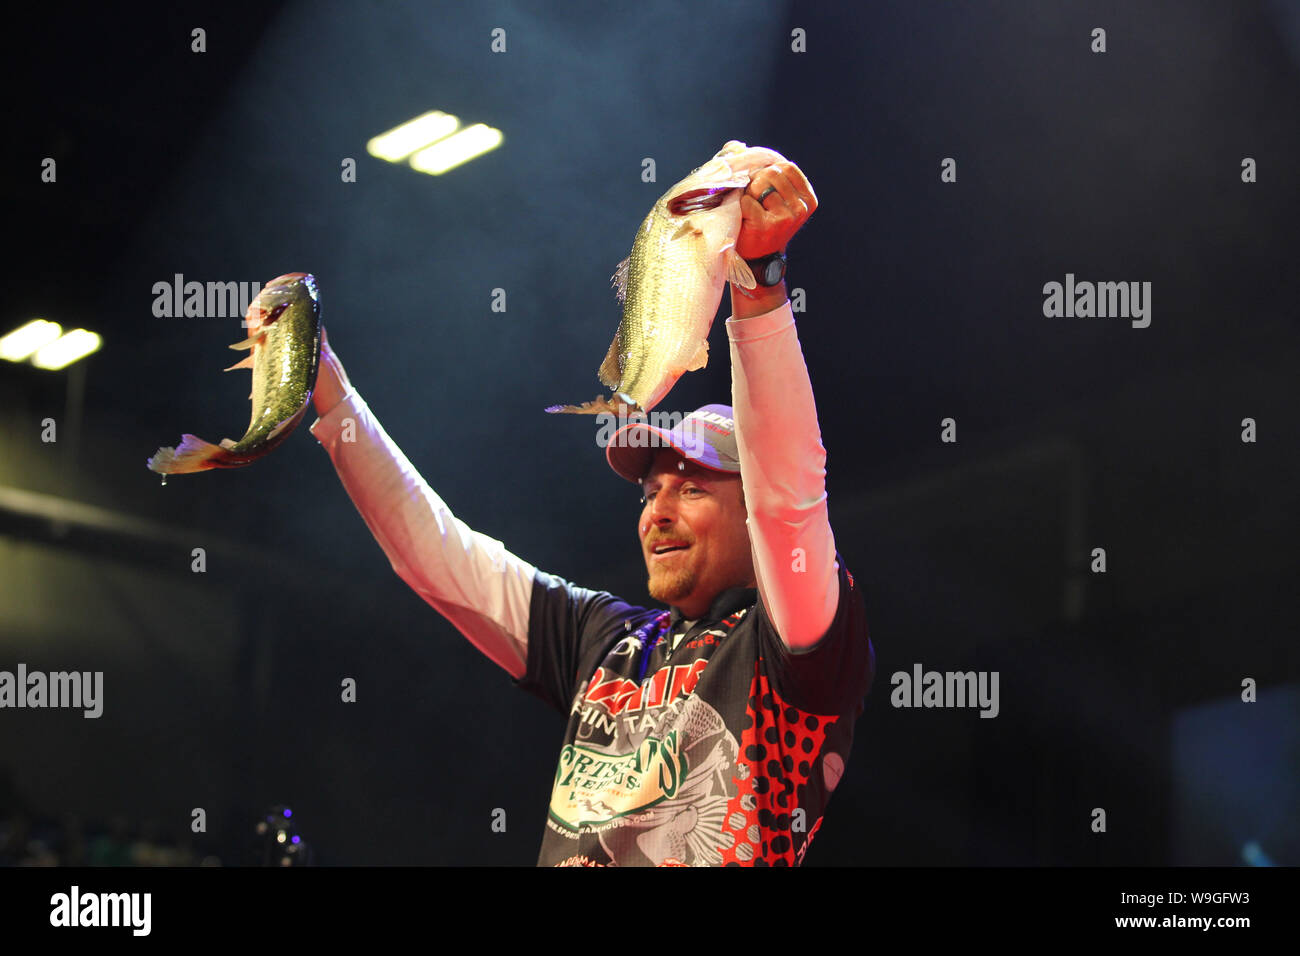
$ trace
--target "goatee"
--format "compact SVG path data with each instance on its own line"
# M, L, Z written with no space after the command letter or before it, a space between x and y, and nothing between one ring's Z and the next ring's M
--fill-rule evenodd
M690 594L695 589L696 577L693 570L684 568L674 570L662 569L650 575L647 584L648 592L653 599L662 603L671 605Z

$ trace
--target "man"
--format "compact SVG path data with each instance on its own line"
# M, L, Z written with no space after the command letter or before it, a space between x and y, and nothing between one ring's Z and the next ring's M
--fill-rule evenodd
M538 865L799 865L820 825L823 811L842 775L875 666L861 596L835 549L825 500L825 449L784 283L784 248L818 205L810 184L794 163L778 163L757 173L741 200L743 223L736 247L761 282L751 293L732 286L733 317L726 321L732 360L734 406L706 405L669 431L634 422L617 431L605 452L616 473L642 485L644 503L638 530L651 595L670 609L645 609L543 572L455 518L373 418L327 343L323 346L313 433L327 449L347 491L400 577L524 687L568 716ZM356 441L340 440L350 418Z

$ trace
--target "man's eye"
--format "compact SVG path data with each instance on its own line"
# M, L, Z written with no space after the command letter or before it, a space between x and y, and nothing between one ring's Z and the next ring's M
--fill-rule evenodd
M678 493L679 496L684 496L697 497L706 493L705 489L695 486L684 486ZM653 501L658 493L658 489L653 491L643 491L640 501L643 504Z

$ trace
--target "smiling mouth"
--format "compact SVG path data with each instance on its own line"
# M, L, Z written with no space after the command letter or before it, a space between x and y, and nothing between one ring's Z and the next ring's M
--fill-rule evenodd
M683 551L688 549L690 545L681 545L677 546L671 546L661 550L657 549L651 554L652 560L658 560Z

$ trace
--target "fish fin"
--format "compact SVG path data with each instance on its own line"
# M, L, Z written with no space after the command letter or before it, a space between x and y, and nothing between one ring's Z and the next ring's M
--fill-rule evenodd
M613 388L621 384L623 375L622 346L619 333L616 331L614 338L601 365L598 370L598 376L602 384L608 387Z
M747 262L737 254L733 245L725 250L728 282L746 289L754 289L757 285L752 271Z
M688 365L687 364L686 371L693 371L707 367L709 347L707 339L702 341L700 346Z
M213 461L222 457L222 448L211 444L191 434L184 434L178 447L161 447L147 462L147 467L154 472L162 474L175 474L192 473L218 467Z
M264 338L264 333L255 333L248 338L239 342L230 345L229 348L235 350L241 350L250 349L262 342Z
M288 418L276 425L268 434L266 440L268 442L294 429L304 417L308 406L305 405Z
M229 371L242 368L247 368L252 369L254 366L254 360L251 352L249 355L235 364L223 370L225 371Z
M625 302L629 273L631 256L629 255L618 264L615 271L611 277L611 286L615 289L617 298L620 303Z

